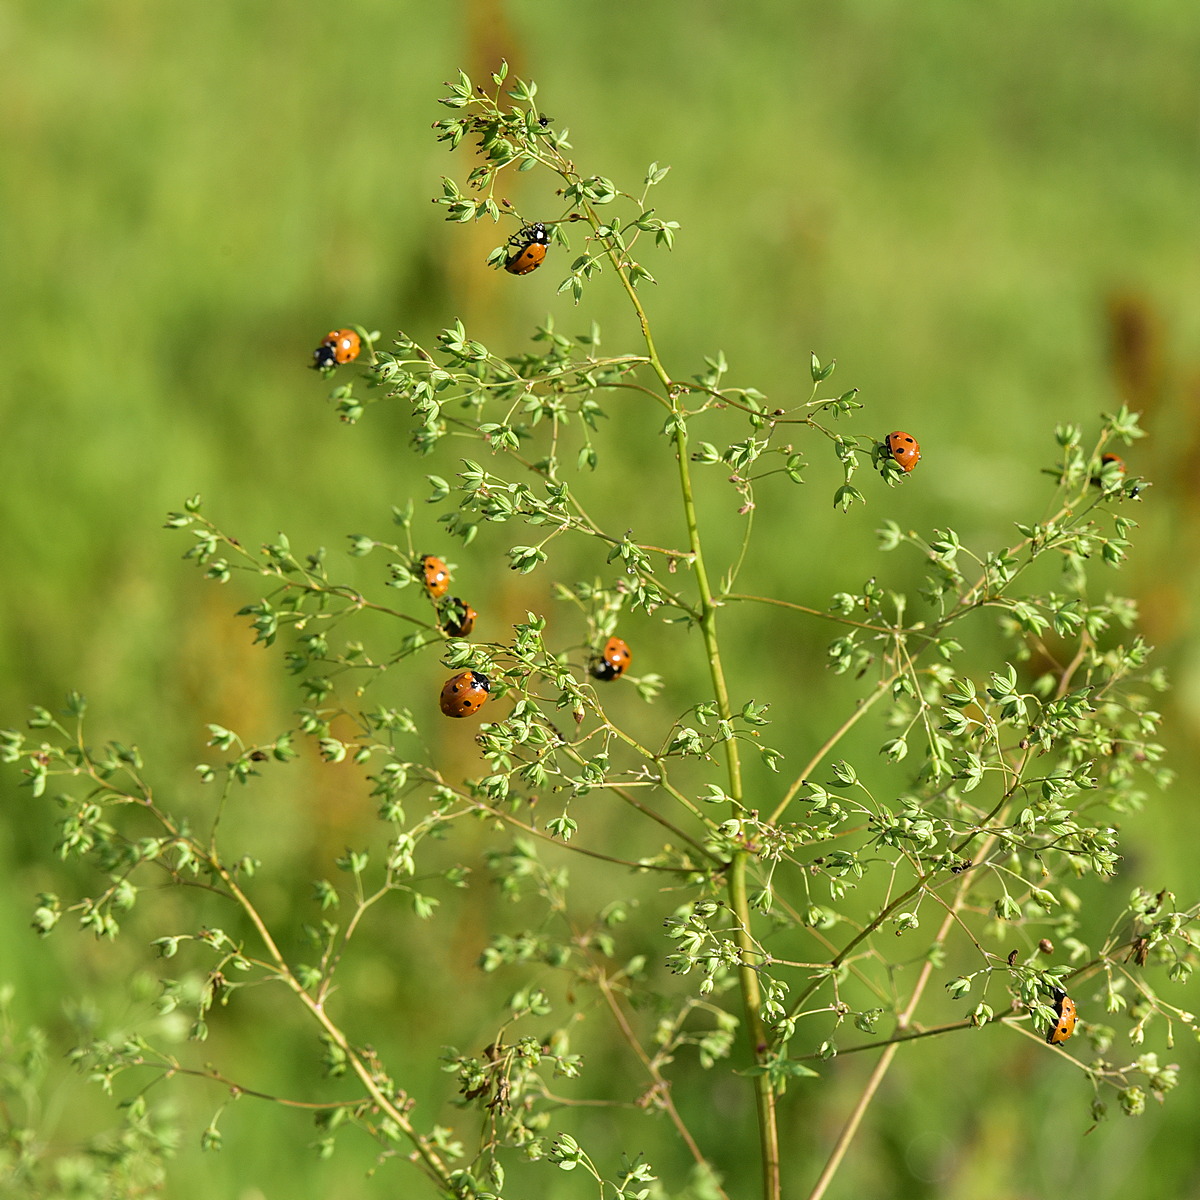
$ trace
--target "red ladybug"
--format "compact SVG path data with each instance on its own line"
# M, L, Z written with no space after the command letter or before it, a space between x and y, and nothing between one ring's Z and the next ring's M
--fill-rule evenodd
M420 561L425 585L431 596L437 598L445 594L448 589L450 578L450 574L446 563L436 556L426 555Z
M507 258L504 265L506 271L515 275L523 275L531 272L541 265L545 258L550 239L544 223L537 222L522 229L511 241L515 248Z
M313 353L314 360L313 367L317 369L334 366L351 362L360 354L361 342L359 335L352 329L341 329L330 332L321 344Z
M476 671L465 671L448 680L443 686L440 696L440 709L446 716L454 718L463 718L478 712L486 701L490 691L490 683L486 676Z
M918 442L908 433L901 431L893 431L887 435L886 444L888 451L891 456L906 473L914 469L920 458L920 450Z
M1048 1028L1045 1041L1050 1044L1060 1044L1073 1035L1077 1020L1077 1010L1075 1004L1062 988L1055 988L1053 993L1055 1002L1056 1021Z
M607 642L600 656L591 666L591 673L597 680L608 681L617 679L631 663L631 652L627 644L619 638L612 637Z
M452 638L465 638L472 632L477 616L476 610L471 606L457 597L447 597L443 614L443 629Z

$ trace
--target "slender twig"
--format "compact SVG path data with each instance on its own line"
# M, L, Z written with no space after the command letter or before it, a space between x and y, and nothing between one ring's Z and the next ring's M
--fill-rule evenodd
M157 1063L147 1059L131 1059L132 1065L141 1065L162 1070L165 1077L184 1075L212 1082L228 1089L231 1094L238 1097L244 1096L265 1100L291 1108L319 1112L342 1109L351 1110L370 1101L367 1096L346 1100L318 1101L301 1101L251 1088L237 1082L222 1074L213 1067L193 1068L185 1066L172 1057L163 1054L163 1062Z
M329 1016L322 1003L309 994L292 972L260 914L219 859L211 856L206 863L223 881L254 927L274 966L278 979L288 987L344 1055L349 1066L364 1085L373 1102L392 1120L414 1147L415 1154L429 1174L447 1191L452 1191L451 1170L435 1147L420 1134L407 1115L407 1104L398 1103L384 1090L364 1059L350 1043L342 1029Z
M649 1058L629 1023L606 975L598 969L595 980L625 1040L655 1083L655 1098L663 1107L697 1164L709 1169L713 1184L721 1197L729 1200L727 1193L716 1182L709 1163L680 1116L673 1102L670 1082L662 1074L655 1062Z
M838 624L866 630L877 634L890 634L896 632L891 627L853 620L837 612L828 611L793 602L771 597L737 593L725 593L721 597L722 602L735 601L758 603L799 612Z
M873 1069L835 1144L828 1160L807 1200L821 1200L856 1134L862 1119L880 1084L890 1068L900 1044L898 1038L888 1045ZM907 1031L934 969L934 954L927 954L907 1004L897 1018L896 1026L899 1036ZM960 880L955 897L943 919L931 945L935 948L941 946L957 919L958 910L965 903L970 881L965 877ZM986 854L994 839L989 838L981 849L981 854Z
M812 772L826 756L887 691L891 684L898 676L899 672L879 681L871 695L859 701L853 713L842 722L799 772L779 803L768 817L768 823L774 824L779 818Z

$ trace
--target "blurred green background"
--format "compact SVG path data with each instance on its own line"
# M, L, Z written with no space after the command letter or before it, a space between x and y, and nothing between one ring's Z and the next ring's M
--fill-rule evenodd
M819 606L877 572L891 582L920 579L918 563L875 556L873 531L884 514L917 531L948 524L992 547L1043 508L1056 422L1096 423L1124 400L1142 411L1152 436L1124 456L1152 481L1131 566L1094 584L1134 594L1176 685L1164 702L1178 787L1155 800L1127 835L1125 868L1104 905L1114 912L1135 882L1192 896L1200 670L1194 626L1200 450L1200 21L1190 0L1096 0L1092 3L761 3L497 0L163 5L145 0L11 0L0 12L5 153L0 158L0 325L5 335L0 707L4 725L75 687L92 700L93 739L115 735L145 747L165 787L188 787L211 720L263 739L283 728L296 702L278 667L231 614L254 593L205 584L180 557L186 541L161 529L165 512L200 491L214 519L251 546L285 528L295 547L328 546L344 577L382 578L383 562L339 565L346 533L391 537L390 506L423 491L425 470L404 451L404 413L381 406L351 429L333 419L324 382L303 368L325 330L351 323L426 339L458 315L492 349L516 354L548 311L566 333L600 320L608 352L637 351L636 329L610 278L592 287L580 312L555 291L565 257L518 281L483 268L497 232L447 225L430 201L444 172L463 179L469 160L433 142L442 84L461 66L477 77L506 57L570 137L579 166L635 191L651 160L673 166L652 203L683 228L674 252L646 255L660 286L645 293L668 369L685 378L724 350L732 383L761 388L779 405L807 397L808 352L839 360L834 384L862 389L857 433L914 432L925 454L919 473L895 494L859 477L871 505L844 516L828 509L837 470L821 442L802 442L813 486L763 496L760 549L741 584ZM1136 1123L1117 1116L1084 1141L1090 1093L1081 1075L994 1032L915 1045L900 1056L830 1196L997 1198L1195 1194L1199 1062L1191 1046L1170 1053L1190 1070L1181 1091ZM40 946L26 927L34 893L62 885L45 861L54 823L6 778L0 979L16 985L15 1017L47 1027L58 1056L71 1042L64 1012L100 994L96 1020L118 1027L146 1004L128 984L140 947L99 948L68 927ZM222 1095L201 1085L174 1091L183 1133L166 1194L352 1198L421 1191L405 1165L365 1178L372 1151L361 1138L328 1164L307 1156L304 1119L245 1099L222 1119L227 1150L201 1156L199 1134ZM377 931L395 959L430 964L428 977L369 961L352 983L369 1039L396 1055L422 1087L443 1088L424 1051L457 1040L474 1051L487 1004L474 970L491 893L479 887L447 957L428 928ZM244 826L293 865L296 912L335 854L378 834L358 781L301 764L307 775L262 784ZM821 711L855 693L822 673L827 629L770 622L728 621L742 694L766 694L822 738ZM274 997L255 995L197 1057L235 1055L245 1076L293 1096L312 1089L312 1031L286 1023L266 1041ZM654 526L656 425L618 402L600 444L613 523ZM440 545L430 509L424 547L456 560L491 639L545 597L546 579L511 577L493 557L520 536L487 532L469 549ZM786 1127L791 1187L810 1183L869 1067L866 1054L837 1063L827 1083L790 1096ZM106 1102L54 1058L45 1131L64 1150L112 1122ZM703 1133L746 1129L745 1097L697 1072L682 1091ZM698 681L692 643L643 619L638 666ZM736 497L718 486L706 508L718 549L737 544ZM558 205L534 174L510 185L522 212ZM580 1183L543 1169L539 1195L581 1196ZM434 753L474 761L449 740Z

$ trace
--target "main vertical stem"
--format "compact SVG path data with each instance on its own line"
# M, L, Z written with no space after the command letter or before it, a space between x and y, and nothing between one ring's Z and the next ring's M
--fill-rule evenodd
M755 1066L762 1067L769 1046L762 1017L762 996L755 964L759 955L751 934L747 880L748 852L740 849L733 854L728 867L727 896L736 923L735 934L739 947L739 978L750 1046ZM688 535L700 599L700 628L705 645L713 688L721 721L730 721L732 713L717 634L716 611L700 539L688 464L686 427L681 419L676 420L675 442ZM768 1072L760 1072L754 1076L763 1176L764 1200L780 1200L781 1186L775 1091ZM732 737L725 743L729 790L735 818L745 813L744 796L738 744Z
M689 466L685 417L678 393L658 355L644 309L617 252L610 245L607 254L637 314L651 366L667 392L674 423L673 436L690 551L699 595L699 624L709 664L712 685L721 721L730 722L733 716L720 652L714 600L700 537ZM727 896L735 924L735 935L739 949L739 980L751 1053L756 1068L766 1064L768 1044L762 1013L762 997L756 966L759 955L751 934L751 913L747 889L748 851L736 850L728 863ZM775 1088L768 1072L761 1070L753 1076L754 1081L762 1163L764 1200L782 1200ZM730 737L725 744L728 787L733 818L744 816L745 808L738 741ZM600 224L594 212L584 205L594 229Z

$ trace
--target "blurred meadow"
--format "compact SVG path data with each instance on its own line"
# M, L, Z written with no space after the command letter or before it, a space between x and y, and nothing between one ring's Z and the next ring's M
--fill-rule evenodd
M426 493L425 472L454 473L452 454L423 464L406 452L406 412L383 403L350 428L334 418L327 383L305 368L325 331L351 323L427 341L457 317L494 351L518 354L547 315L568 335L600 322L606 352L638 352L636 323L609 277L592 286L578 310L556 290L569 258L560 248L537 274L515 280L483 265L510 230L450 225L431 202L443 173L463 180L470 160L434 142L435 100L460 66L479 78L506 58L572 142L576 163L635 192L652 160L673 168L655 194L656 215L682 224L675 250L645 255L659 286L643 290L664 362L683 379L723 351L730 383L760 388L777 405L808 397L808 352L837 361L836 391L861 388L856 434L908 429L922 442L922 469L892 493L865 471L855 480L869 502L843 515L828 504L839 470L823 441L799 441L811 483L763 496L754 552L738 588L818 606L875 574L892 587L920 582L919 562L874 551L883 516L922 532L948 524L985 549L1013 540L1012 522L1044 515L1057 422L1096 428L1100 411L1139 408L1151 437L1119 453L1150 480L1130 564L1094 582L1139 599L1145 632L1175 684L1163 700L1177 785L1132 822L1108 907L1115 913L1135 882L1192 900L1200 730L1200 524L1200 20L1193 0L961 3L597 0L554 6L519 0L169 5L142 0L10 0L0 11L4 155L0 157L0 324L4 337L0 725L75 688L89 697L93 735L138 743L163 789L192 789L211 720L263 740L285 728L297 703L275 653L256 648L236 610L255 596L240 583L213 585L180 558L189 542L162 527L166 512L199 491L213 520L251 547L285 530L297 550L326 546L341 578L379 585L385 562L345 558L347 534L392 539L391 506ZM1090 1092L1082 1075L994 1029L920 1042L901 1052L830 1195L962 1200L1197 1195L1200 1056L1192 1045L1152 1047L1187 1071L1171 1102L1135 1121L1115 1114L1088 1137ZM110 1103L62 1062L74 1021L118 1027L156 994L135 967L145 944L101 947L66 923L44 944L27 927L35 893L63 886L48 868L53 820L6 776L0 855L0 983L14 986L14 1022L42 1025L52 1037L44 1129L65 1150L113 1122ZM352 978L364 1028L415 1093L450 1085L428 1060L430 1046L474 1039L490 1005L475 967L495 898L482 883L467 898L451 945L414 922L374 931L380 953ZM223 1094L200 1083L171 1087L182 1133L165 1194L363 1198L422 1192L405 1164L365 1176L374 1151L362 1138L326 1163L309 1154L306 1118L245 1098L223 1117L224 1152L200 1154L200 1133ZM292 867L271 902L308 920L309 883L345 848L378 837L373 805L354 770L305 761L256 785L240 831ZM829 628L761 615L725 619L740 695L773 700L778 743L819 744L854 685L824 670ZM490 639L531 610L551 609L549 572L516 577L502 566L513 529L486 529L464 549L418 508L419 550L450 557ZM621 397L600 435L604 502L615 526L680 541L645 474L661 459L658 416ZM275 1029L265 992L230 1010L196 1060L231 1056L264 1090L306 1096L317 1061L313 1032L290 1018ZM828 1066L826 1082L787 1096L790 1185L810 1184L870 1067L860 1054ZM639 614L629 622L640 668L669 676L672 713L703 678L692 641ZM698 1070L685 1101L699 1134L750 1130L749 1094L712 1093ZM719 551L736 554L742 522L717 466L703 509ZM522 213L559 212L537 172L509 178ZM455 726L432 751L465 773L476 769L469 739ZM581 1183L543 1168L540 1196L582 1196ZM429 658L414 683L432 695L441 669ZM631 719L645 719L631 690L615 702Z

